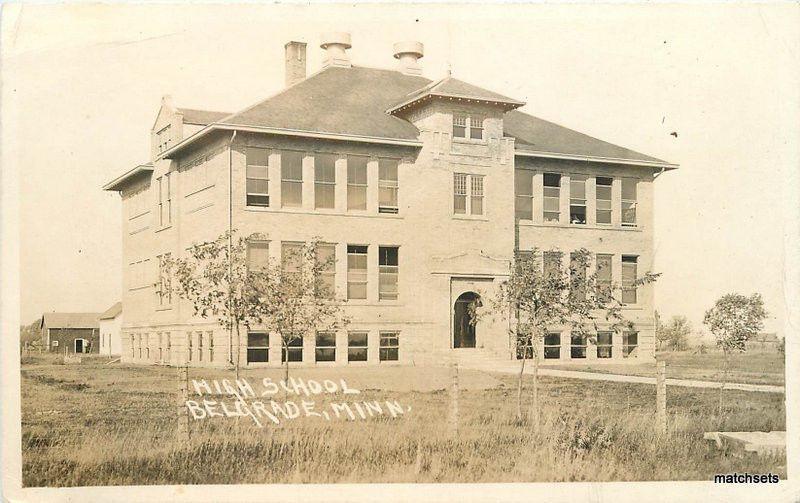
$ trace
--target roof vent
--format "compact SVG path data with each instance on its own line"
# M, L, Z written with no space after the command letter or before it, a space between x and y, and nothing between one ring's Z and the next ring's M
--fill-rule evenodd
M322 35L320 47L327 52L326 57L323 63L323 68L330 66L350 67L351 63L346 50L352 47L350 34L345 32L331 32Z
M393 47L394 53L394 57L399 60L400 70L403 73L409 75L421 75L422 71L420 66L418 60L422 58L424 54L424 45L420 42L414 41L396 42Z

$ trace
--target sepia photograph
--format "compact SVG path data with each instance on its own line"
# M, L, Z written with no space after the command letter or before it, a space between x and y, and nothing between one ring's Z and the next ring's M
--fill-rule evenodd
M800 199L800 9L796 3L579 4L87 3L3 4L2 33L2 345L3 499L16 501L800 501L797 410Z

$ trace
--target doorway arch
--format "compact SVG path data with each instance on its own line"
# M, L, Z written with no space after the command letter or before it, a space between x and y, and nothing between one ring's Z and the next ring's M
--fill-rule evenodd
M479 307L481 304L480 295L471 291L460 294L454 303L453 316L453 348L476 348L476 324L473 322L469 307L473 302Z

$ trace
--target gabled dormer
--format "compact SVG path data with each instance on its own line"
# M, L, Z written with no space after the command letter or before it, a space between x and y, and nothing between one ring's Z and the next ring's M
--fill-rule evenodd
M165 95L162 99L160 108L151 131L151 158L155 159L185 138L194 134L210 124L230 115L229 113L175 107L172 102L171 96Z

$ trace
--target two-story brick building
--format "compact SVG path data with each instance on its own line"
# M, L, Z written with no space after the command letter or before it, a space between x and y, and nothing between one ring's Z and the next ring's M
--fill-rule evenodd
M455 353L478 353L490 358L514 358L515 351L504 322L483 319L472 329L466 321L466 302L491 295L507 276L515 249L591 249L604 266L602 280L625 284L651 267L653 251L653 182L658 175L677 166L585 135L518 111L524 103L447 76L434 82L420 75L421 43L395 43L396 70L359 67L349 62L350 35L338 32L324 37L325 62L322 69L306 78L305 43L286 43L286 88L270 98L233 114L176 108L165 97L153 127L151 159L105 185L122 196L123 258L123 361L201 365L226 365L231 358L229 333L209 321L193 316L191 306L161 291L160 261L167 255L178 256L192 243L212 239L232 228L247 236L256 231L268 237L252 246L251 260L279 259L299 243L320 239L336 259L333 279L338 297L345 298L350 324L340 332L307 334L289 354L290 361L333 364L436 363ZM571 336L567 329L554 326L543 347L545 359L627 361L654 357L652 284L627 291L625 315L635 323L635 332L618 333L600 330L595 343ZM251 332L236 350L248 365L280 365L282 354L277 335L264 326Z

